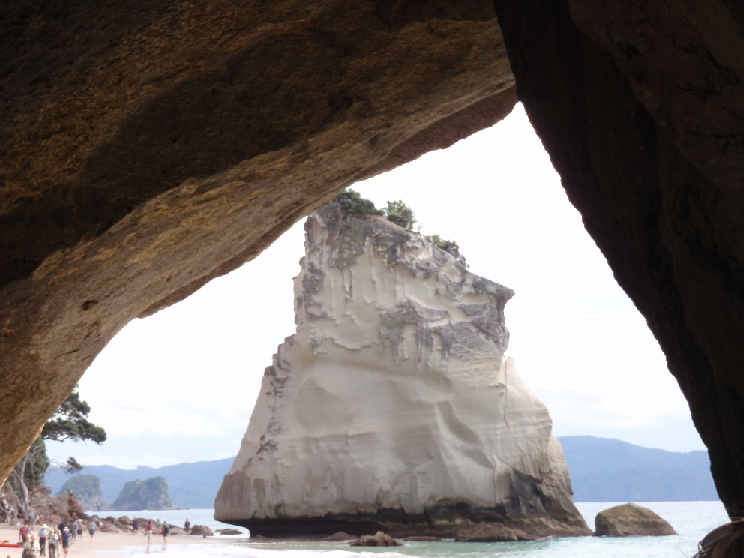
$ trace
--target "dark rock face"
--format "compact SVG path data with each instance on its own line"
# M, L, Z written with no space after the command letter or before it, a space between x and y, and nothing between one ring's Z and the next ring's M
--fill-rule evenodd
M744 489L744 378L741 372L744 305L744 137L743 38L744 6L726 1L699 3L686 0L673 4L633 1L612 5L584 0L495 2L518 87L518 95L562 179L569 198L581 212L586 227L606 257L618 281L635 302L665 352L668 364L690 405L693 419L709 450L716 487L730 514L740 515Z
M597 514L595 521L595 536L625 537L630 536L668 536L677 534L669 523L651 510L633 503L629 503L610 508Z
M126 0L118 3L18 0L0 5L0 224L0 379L0 480L19 459L45 419L57 408L101 349L125 323L183 299L210 280L255 257L293 223L354 182L395 167L433 149L443 148L502 119L515 105L514 85L491 0L389 2L340 0L318 3L289 0L235 3L224 0Z
M182 299L210 280L253 258L290 225L354 181L394 167L432 149L444 147L501 119L514 105L513 82L490 1L355 2L335 0L317 5L299 0L259 3L128 0L117 3L19 0L0 5L0 259L0 449L0 479L18 461L43 421L56 409L96 355L125 323ZM744 6L730 0L664 2L657 0L599 3L588 0L495 0L521 98L573 201L622 285L648 320L688 401L695 422L709 450L718 491L731 515L742 515L736 503L744 500L744 376L740 371L744 308L744 133Z

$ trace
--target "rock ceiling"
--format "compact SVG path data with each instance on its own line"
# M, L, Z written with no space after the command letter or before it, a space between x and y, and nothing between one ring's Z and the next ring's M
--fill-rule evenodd
M744 358L744 249L743 226L744 7L730 0L594 2L587 0L495 0L445 1L312 1L66 0L20 0L0 6L0 314L0 443L3 478L103 346L128 322L182 299L210 280L250 260L295 222L355 181L377 174L496 123L512 109L518 93L567 190L622 285L648 320L688 401L700 434L709 448L719 493L732 514L744 496L744 377L739 371Z

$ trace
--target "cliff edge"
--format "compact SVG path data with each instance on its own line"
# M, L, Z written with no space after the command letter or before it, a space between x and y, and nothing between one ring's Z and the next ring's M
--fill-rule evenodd
M359 216L344 212L336 201L309 216L306 225L305 256L295 283L296 333L284 341L264 375L263 385L239 453L215 500L215 519L249 528L252 535L275 537L328 535L341 530L357 535L384 531L394 536L427 535L454 537L464 529L490 523L505 524L526 538L554 535L572 536L592 534L573 503L569 473L560 444L551 434L552 422L546 408L522 383L511 359L503 357L510 337L504 323L504 306L513 295L512 290L472 274L454 258L417 233L409 232L378 216Z

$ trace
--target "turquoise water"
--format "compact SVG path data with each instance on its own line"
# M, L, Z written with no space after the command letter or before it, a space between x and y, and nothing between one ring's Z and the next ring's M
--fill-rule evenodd
M692 557L696 550L698 541L713 528L728 520L722 504L718 502L663 502L659 503L640 503L654 511L671 523L680 536L668 537L643 537L619 539L586 537L567 539L553 539L531 542L503 543L407 542L403 546L390 549L352 548L343 543L333 542L251 542L244 537L217 537L219 544L204 546L177 545L178 538L174 536L166 548L154 544L147 553L143 546L129 549L132 556L159 553L166 553L174 558L202 556L206 558L228 557L243 558L382 558L373 555L384 553L386 558L486 558L501 557L538 558L617 558L626 557L649 558L669 558ZM176 510L165 512L136 512L139 516L157 518L179 525L187 518L194 524L207 525L214 529L225 527L211 518L213 510ZM612 503L576 503L591 529L593 526L596 513L617 504ZM117 516L127 512L105 512Z

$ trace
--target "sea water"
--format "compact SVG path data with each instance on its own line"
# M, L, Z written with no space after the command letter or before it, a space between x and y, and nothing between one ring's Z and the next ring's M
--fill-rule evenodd
M215 536L219 543L211 545L178 545L178 537L170 537L166 548L155 536L156 544L147 545L139 544L127 549L126 553L135 557L164 552L174 558L217 557L246 558L383 558L374 555L385 554L385 558L493 558L497 557L542 558L673 558L692 557L697 549L697 543L713 528L728 521L723 505L719 502L652 502L639 504L650 508L670 523L680 536L619 538L591 537L552 539L529 542L474 543L438 542L404 542L404 546L391 548L350 548L347 543L333 542L284 542L252 541L244 536ZM232 527L215 521L212 509L192 510L137 512L137 516L164 520L180 527L187 518L194 525L207 525L213 530ZM576 504L590 528L594 529L594 519L597 513L619 503L580 503ZM132 518L132 512L102 512L108 515L127 515Z

